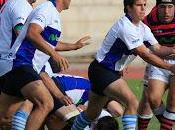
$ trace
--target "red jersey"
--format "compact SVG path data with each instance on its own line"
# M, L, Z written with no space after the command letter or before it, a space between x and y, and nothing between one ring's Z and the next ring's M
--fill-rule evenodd
M151 11L144 19L144 23L148 26L149 26L156 39L158 40L159 44L167 46L171 46L175 45L175 17L172 22L167 24L163 24L159 21L157 12L157 8L155 6Z
M0 0L0 10L1 8L5 3L7 0Z

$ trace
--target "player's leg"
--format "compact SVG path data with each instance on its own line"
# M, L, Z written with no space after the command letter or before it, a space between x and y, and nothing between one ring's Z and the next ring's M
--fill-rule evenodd
M120 103L114 100L110 100L107 105L107 110L115 117L122 116L124 112L124 109Z
M123 102L126 106L126 108L122 118L123 126L125 130L135 130L137 121L137 115L138 101L136 97L133 93L129 88L126 82L126 81L121 78L122 79L119 79L112 83L104 90L104 94L111 97L115 98Z
M0 103L1 101L0 106L0 128L4 128L8 130L11 130L11 125L12 117L14 114L16 112L23 102L24 101L19 98L12 96L6 94L2 92L0 96Z
M138 116L138 129L141 130L146 130L148 126L150 121L153 116L152 110L149 103L148 99L148 95L147 88L149 86L145 86L142 94L142 97L139 103Z
M175 123L175 93L174 95L175 91L175 79L174 74L170 79L170 85L167 99L167 103L166 112L165 110L161 119L161 123L160 130L171 130L173 126Z
M165 110L165 107L162 101L162 98L167 88L167 83L164 82L156 79L151 79L149 80L148 93L148 97L150 105L154 114L160 122L160 119L162 115Z
M74 124L71 129L72 130L83 130L86 126L91 124L91 122L97 118L100 114L103 107L106 103L108 99L107 97L98 95L95 93L91 91L90 90L89 97L89 101L88 105L87 110L83 112L80 115L79 114L75 120Z
M30 114L33 108L33 103L28 100L25 100L18 109L15 113L12 118L12 129L14 130L18 130L25 129L26 123L28 119L28 117Z
M52 110L53 106L53 101L52 97L49 92L44 85L42 81L39 80L31 82L23 87L21 91L25 98L29 99L34 105L34 108L29 117L28 122L27 120L26 130L38 130L42 124L49 112Z
M5 84L2 89L2 93L3 92L9 95L13 95L22 99L28 99L34 104L34 108L30 115L25 129L28 130L37 130L39 129L48 113L52 110L53 106L53 101L52 97L49 92L46 88L43 83L40 79L38 74L37 73L32 67L28 66L22 66L14 69L6 74L6 80Z

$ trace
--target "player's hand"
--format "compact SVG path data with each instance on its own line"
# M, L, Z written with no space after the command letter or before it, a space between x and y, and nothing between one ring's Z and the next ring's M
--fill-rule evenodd
M87 109L87 106L85 105L78 105L77 108L79 111L80 112L81 112Z
M92 37L88 36L84 36L86 37L83 37L80 39L75 43L76 49L79 49L85 46L90 44L91 43L87 41Z
M66 95L63 96L59 98L60 102L67 106L68 105L74 104L73 103L72 99L68 96L64 96Z
M69 63L67 59L58 54L53 57L53 58L56 62L59 68L60 66L61 70L62 71L66 71L69 67Z

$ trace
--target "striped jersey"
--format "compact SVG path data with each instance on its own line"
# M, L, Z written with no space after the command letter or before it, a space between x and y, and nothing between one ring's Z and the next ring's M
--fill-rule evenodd
M144 44L143 42L146 41L150 43L151 45L156 44L158 43L148 26L144 24L144 23L140 21L141 22L137 26L132 23L130 17L126 15L119 19L120 20L114 23L114 24L109 31L106 36L102 43L101 47L97 52L96 58L98 62L107 68L116 71L122 71L125 67L126 66L135 59L136 55L134 54L133 49Z
M149 26L152 32L156 38L158 40L159 44L167 46L173 46L175 43L175 18L173 19L171 23L165 24L161 23L158 18L157 9L157 7L154 7L150 13L144 18L144 23Z

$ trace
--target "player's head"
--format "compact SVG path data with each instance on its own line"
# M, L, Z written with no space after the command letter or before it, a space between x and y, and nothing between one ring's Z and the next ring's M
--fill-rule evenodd
M58 11L60 11L68 9L70 5L71 0L48 0L50 1L55 5Z
M125 0L123 1L124 7L124 13L128 13L128 11L127 6L128 6L132 7L134 4L135 0Z
M156 4L158 11L158 15L159 21L162 23L166 23L164 24L169 23L174 19L175 7L175 0L156 0Z
M94 126L93 130L118 130L119 128L118 127L118 123L115 118L114 118L110 116L105 116L99 119L98 120L97 124Z
M130 15L133 21L138 21L143 20L144 16L145 16L146 8L146 4L147 0L124 0L124 12L127 14L129 14L129 17Z
M28 1L31 5L37 1L35 0L28 0Z

